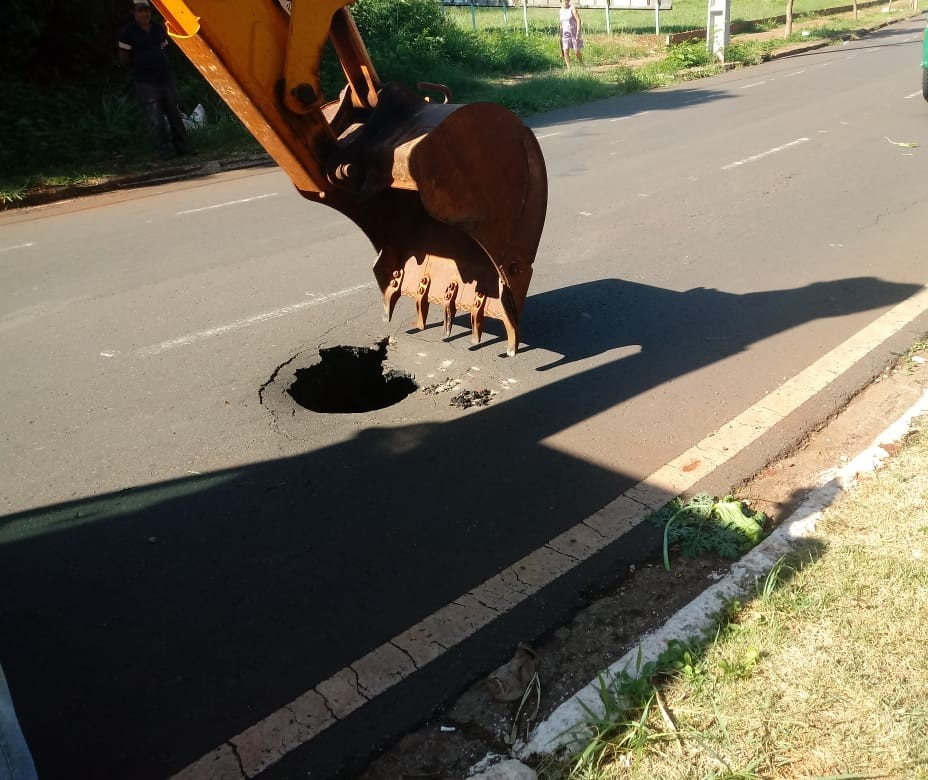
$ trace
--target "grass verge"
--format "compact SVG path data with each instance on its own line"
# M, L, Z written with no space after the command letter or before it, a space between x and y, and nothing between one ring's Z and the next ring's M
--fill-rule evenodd
M613 780L620 778L928 778L928 508L928 421L924 417L896 458L825 513L815 538L774 568L749 602L732 604L709 639L673 647L637 681L621 680L603 684L607 715L592 722L597 734L577 760L541 768L544 779Z

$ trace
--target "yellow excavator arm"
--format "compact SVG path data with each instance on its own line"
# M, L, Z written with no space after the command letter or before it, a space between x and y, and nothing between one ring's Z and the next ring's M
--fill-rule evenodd
M304 197L333 207L352 219L368 236L378 253L373 271L383 296L385 319L389 319L401 294L415 298L418 327L425 328L430 302L443 306L446 337L458 310L470 312L473 342L479 342L486 317L498 318L505 324L508 354L514 355L519 343L519 323L544 222L547 200L547 180L543 156L533 133L511 112L493 103L450 104L447 87L421 82L418 88L446 95L441 104L395 83L381 83L345 0L152 0L167 21L168 32L211 85L291 179ZM348 83L337 99L326 100L319 75L325 42L330 40Z

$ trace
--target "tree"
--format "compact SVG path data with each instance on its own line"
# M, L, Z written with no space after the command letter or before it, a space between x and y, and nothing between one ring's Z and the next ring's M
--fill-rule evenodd
M793 18L794 0L787 0L786 12L786 16L784 38L790 38L792 34Z

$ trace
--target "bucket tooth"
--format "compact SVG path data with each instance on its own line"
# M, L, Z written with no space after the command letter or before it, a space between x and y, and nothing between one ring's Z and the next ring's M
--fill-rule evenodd
M500 318L503 322L507 335L507 356L514 357L517 351L519 342L518 309L513 299L512 291L502 278L500 278L499 295L502 311Z
M392 278L384 290L384 321L389 322L392 318L393 312L401 294L402 282L404 273L402 269L393 270Z
M429 276L425 275L420 280L416 293L417 325L420 330L425 329L429 306L428 291L429 293L430 280Z
M453 320L456 313L456 299L458 287L458 283L452 280L447 287L444 296L444 322L443 333L445 338L450 337L451 333Z
M474 304L471 313L471 328L472 326L471 340L473 344L479 344L483 333L485 312L486 298L484 294L479 292L475 294Z

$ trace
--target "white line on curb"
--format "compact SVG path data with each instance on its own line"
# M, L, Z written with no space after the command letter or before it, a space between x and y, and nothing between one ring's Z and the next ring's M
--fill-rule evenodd
M608 546L677 496L687 491L758 439L891 336L928 310L928 287L922 288L736 417L597 512L351 664L180 771L171 780L195 780L216 776L236 780L253 777L325 730L408 677Z
M606 670L607 679L625 671L634 676L636 668L656 660L672 639L691 639L702 635L714 625L715 616L728 600L744 596L759 581L763 579L778 560L793 549L795 543L813 533L824 511L844 492L852 488L860 474L871 473L889 456L883 445L901 440L910 429L913 418L928 413L928 390L919 400L896 421L879 435L870 446L844 466L821 475L821 484L784 523L749 553L732 566L730 573L672 616L662 627L644 636L636 646ZM589 712L603 714L603 705L599 694L600 684L598 679L591 682L553 712L546 721L537 726L528 742L516 746L514 753L523 760L537 754L550 753L580 738Z

